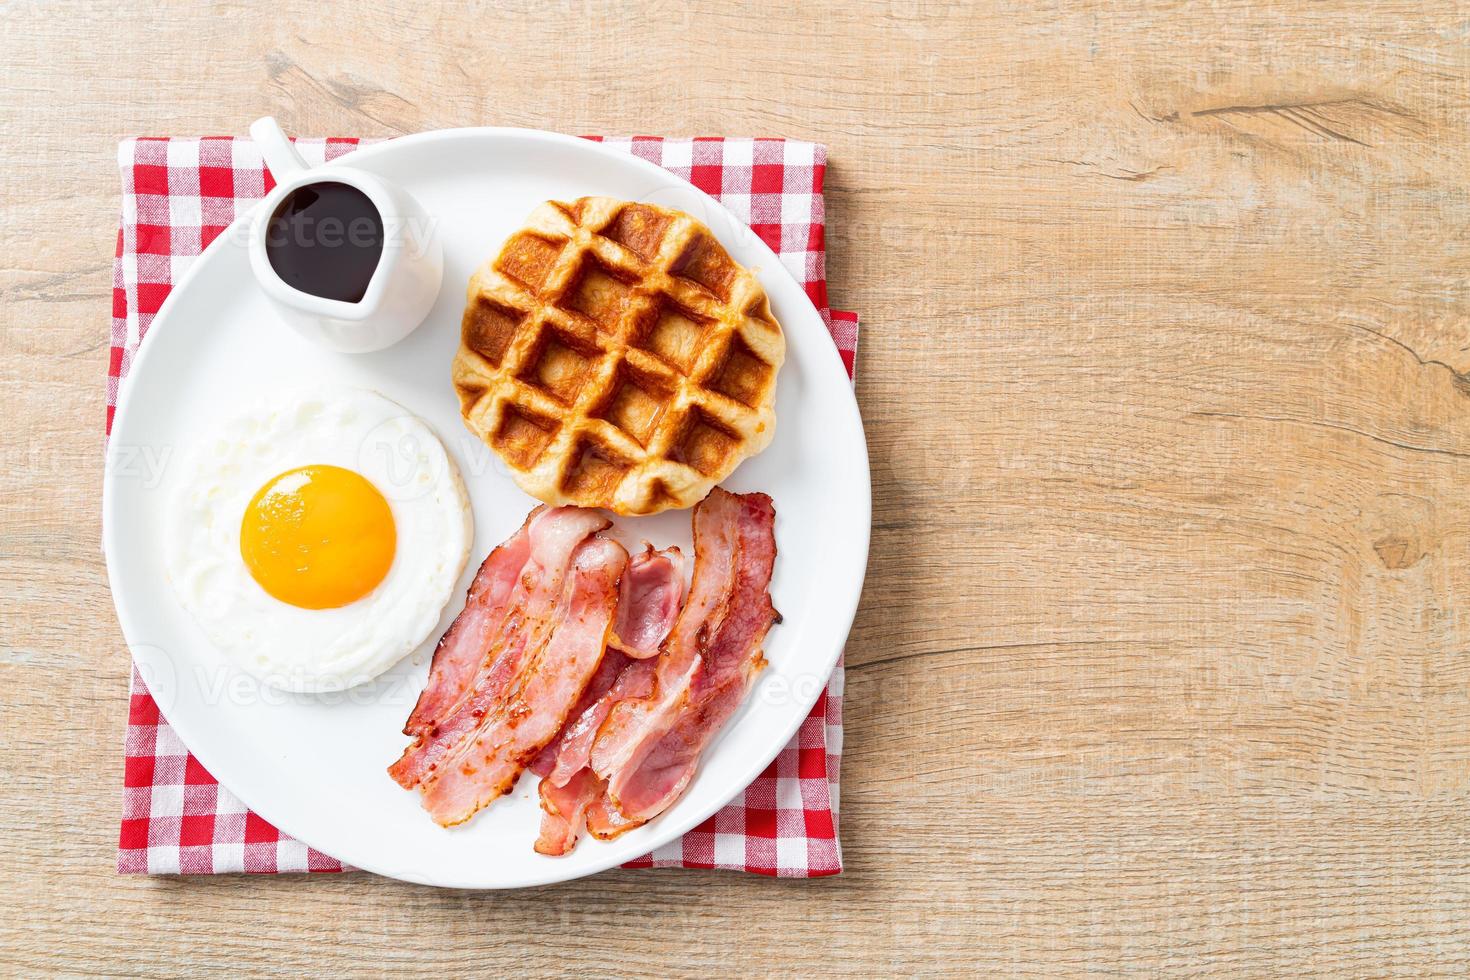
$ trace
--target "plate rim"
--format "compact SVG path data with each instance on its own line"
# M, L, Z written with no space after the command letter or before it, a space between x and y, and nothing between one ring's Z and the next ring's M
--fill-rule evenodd
M847 395L840 410L855 424L857 454L853 477L859 481L860 525L850 529L860 540L861 565L849 594L834 597L840 633L822 667L829 677L810 698L798 697L792 703L797 706L770 752L754 753L727 787L716 790L713 805L693 809L668 824L648 847L651 851L681 837L720 810L752 783L788 744L826 689L845 647L861 598L870 554L872 510L870 462L864 426L853 385L834 343L818 358L841 375ZM173 288L135 349L128 375L119 382L112 427L105 454L102 499L104 561L114 609L130 655L130 665L148 645L134 639L139 629L117 584L122 579L116 566L117 478L112 456L118 434L126 432L135 385L131 383L157 344L149 341L171 322L171 311L207 265L206 258L223 248L239 225L250 220L257 205L247 206L196 258ZM419 132L363 145L321 166L325 167L371 165L373 158L423 143L510 138L553 144L632 165L663 181L673 180L737 229L750 227L719 201L676 174L644 158L611 149L603 141L522 127L464 127ZM446 888L493 890L541 886L598 874L629 860L627 855L595 860L588 866L552 874L493 881L417 877L354 858L350 861L285 825L272 806L260 807L235 788L226 786L246 807L292 838L353 868L392 878ZM765 242L752 233L749 243L770 262L758 274L783 277L822 323L822 316L803 286ZM213 773L205 755L190 744L183 728L169 721L188 751Z

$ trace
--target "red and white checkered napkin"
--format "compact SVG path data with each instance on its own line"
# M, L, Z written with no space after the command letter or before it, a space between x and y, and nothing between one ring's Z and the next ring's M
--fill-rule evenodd
M140 341L173 285L207 245L274 185L252 141L227 138L147 138L124 141L119 148L124 204L115 267L107 425L110 433L119 388ZM120 873L259 873L350 870L338 861L293 840L251 812L199 764L165 720L134 669L126 746L125 801L117 862ZM626 866L720 868L786 877L816 877L838 873L842 867L836 831L843 670L841 664L795 737L770 766L727 807L684 836ZM814 143L775 139L671 139L637 137L602 140L605 146L652 161L717 198L760 236L801 284L826 321L848 371L852 371L858 328L857 315L828 309L825 275L823 184L826 148ZM297 146L309 163L338 157L357 147L356 139L299 140Z

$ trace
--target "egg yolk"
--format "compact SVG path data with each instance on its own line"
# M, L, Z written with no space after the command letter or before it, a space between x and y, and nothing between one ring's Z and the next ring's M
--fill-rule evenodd
M269 480L248 503L241 526L241 555L251 575L267 593L288 604L308 610L342 607L370 593L387 576L396 549L396 531L390 506L374 485L356 472L329 464L292 469Z

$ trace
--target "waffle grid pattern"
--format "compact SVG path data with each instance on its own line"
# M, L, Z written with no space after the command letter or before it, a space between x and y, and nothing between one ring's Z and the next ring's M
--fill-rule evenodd
M522 489L549 503L604 507L629 515L693 506L743 459L766 447L774 432L774 380L785 355L784 340L756 276L733 261L705 227L682 212L599 197L568 203L546 202L472 279L454 376L466 422L505 459Z
M122 209L115 263L106 424L110 432L119 392L140 342L173 286L205 247L274 185L256 147L246 138L132 138L119 145ZM145 677L132 671L118 862L119 873L174 874L324 872L350 870L334 859L288 837L254 813L200 765L166 722L166 710L149 693ZM821 877L842 870L836 823L842 732L842 668L840 664L797 734L765 771L728 806L688 834L626 865L633 868L717 868L784 877ZM776 139L666 139L640 136L599 139L611 148L652 161L718 199L768 245L803 286L827 324L845 365L851 373L858 334L857 315L827 309L822 189L826 151L818 144ZM357 139L297 140L297 147L310 164L334 158L357 148Z

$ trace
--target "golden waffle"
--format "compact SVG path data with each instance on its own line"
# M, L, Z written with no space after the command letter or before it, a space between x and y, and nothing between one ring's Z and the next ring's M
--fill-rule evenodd
M452 375L466 425L499 454L522 489L546 503L604 507L621 514L643 514L691 506L746 458L766 448L774 433L774 384L785 353L784 337L756 276L733 260L704 225L683 212L606 198L583 198L571 203L545 202L472 278Z

